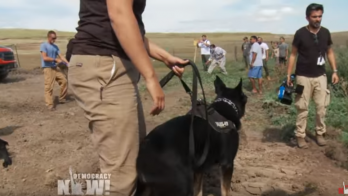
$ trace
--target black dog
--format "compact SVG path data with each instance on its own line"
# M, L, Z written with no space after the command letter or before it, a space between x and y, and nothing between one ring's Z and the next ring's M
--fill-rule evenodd
M239 131L241 127L240 119L244 116L245 108L247 101L247 97L242 90L242 79L234 89L226 87L222 80L217 76L214 82L217 97L209 107L215 111L216 116L208 116L209 124L202 118L195 116L193 126L194 133L195 153L197 157L202 155L208 133L210 143L206 158L202 165L196 167L189 162L189 134L191 119L189 114L174 118L158 126L148 134L141 144L137 161L138 185L135 196L151 195L152 196L183 196L202 195L202 182L203 173L219 163L221 170L221 192L223 196L227 196L230 190L230 185L233 172L234 160L238 150L239 144ZM217 119L221 120L218 123Z
M9 155L8 151L6 147L8 144L9 143L1 139L0 140L0 159L4 159L3 166L3 167L7 168L9 166L7 165L12 165L12 160Z

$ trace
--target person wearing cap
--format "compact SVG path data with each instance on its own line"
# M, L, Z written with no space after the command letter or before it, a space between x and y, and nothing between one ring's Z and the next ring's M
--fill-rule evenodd
M211 63L208 69L208 73L211 74L213 70L214 70L216 66L219 66L223 74L227 75L228 74L225 67L226 61L226 56L225 58L226 52L226 51L220 47L215 46L215 44L211 44L210 47L210 57L206 64L207 66L211 61Z
M251 46L250 42L248 41L248 37L244 37L243 40L244 41L241 47L242 52L243 56L243 59L245 63L245 66L246 70L247 70L250 64L249 58Z
M201 57L203 66L203 70L206 71L208 70L207 63L206 63L210 57L210 44L211 44L209 40L207 40L207 36L206 35L202 35L202 39L198 41L198 44L197 44L200 49L201 47Z

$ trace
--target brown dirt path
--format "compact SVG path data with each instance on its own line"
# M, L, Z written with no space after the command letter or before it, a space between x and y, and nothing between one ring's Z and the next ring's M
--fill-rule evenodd
M56 112L50 112L45 109L43 98L43 75L29 73L13 75L4 83L0 83L0 137L10 143L9 150L13 159L13 165L6 169L0 168L0 196L19 196L23 195L32 196L57 196L56 179L69 179L68 169L70 165L80 173L89 173L96 172L98 168L97 158L89 138L89 132L87 128L87 122L82 112L73 101L58 106ZM267 194L280 196L285 195L323 195L327 196L338 195L338 188L342 186L343 181L348 182L348 175L347 171L336 166L333 161L325 156L324 152L326 148L319 148L312 141L310 149L300 150L295 147L290 146L278 140L276 130L268 131L269 135L264 136L265 125L269 124L266 117L262 112L261 107L254 103L248 103L247 117L244 121L243 129L245 134L244 140L237 156L232 186L233 190L233 196L242 196ZM188 97L181 88L167 92L166 103L166 109L160 116L152 117L147 115L152 102L147 92L143 95L144 107L147 120L148 131L156 125L176 115L185 113L188 108ZM216 189L216 183L210 183L207 193L214 193ZM311 194L302 194L306 187ZM57 95L58 89L57 84L54 94ZM215 175L208 179L212 182Z

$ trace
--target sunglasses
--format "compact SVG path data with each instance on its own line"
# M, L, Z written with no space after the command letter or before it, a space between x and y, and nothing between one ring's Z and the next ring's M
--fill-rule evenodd
M314 34L313 37L315 44L317 44L318 46L319 40L317 34Z

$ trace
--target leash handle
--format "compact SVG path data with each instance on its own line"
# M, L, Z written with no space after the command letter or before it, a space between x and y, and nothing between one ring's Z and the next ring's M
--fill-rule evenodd
M172 79L175 74L175 73L172 69L167 75L160 80L160 82L159 82L162 88ZM188 65L192 65L190 61L190 59L188 62L188 63L176 65L182 68L187 66ZM189 59L184 59L184 60L188 60Z

